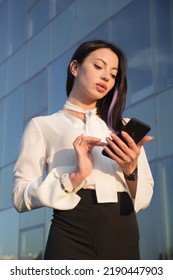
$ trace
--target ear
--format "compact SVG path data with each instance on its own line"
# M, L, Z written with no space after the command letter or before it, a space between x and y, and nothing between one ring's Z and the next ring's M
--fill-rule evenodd
M77 60L73 60L70 64L70 69L73 76L76 77L78 76L78 72L79 66Z

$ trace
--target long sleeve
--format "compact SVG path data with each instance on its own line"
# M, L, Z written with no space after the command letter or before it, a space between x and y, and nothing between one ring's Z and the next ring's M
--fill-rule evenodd
M154 182L153 179L148 162L145 152L144 148L142 146L140 155L138 159L138 178L136 195L134 199L131 196L131 194L123 174L122 170L119 168L116 173L122 181L118 181L119 185L123 183L127 190L133 202L135 211L137 212L141 210L146 208L150 203L151 199L152 199ZM113 166L115 165L114 163Z
M136 212L137 212L145 208L149 205L152 198L153 193L153 189L154 183L153 179L145 152L143 148L141 150L141 154L138 160L138 182L136 196L134 200L134 208Z
M17 211L22 212L45 206L53 208L62 209L67 209L73 208L79 203L80 197L74 192L68 194L64 191L60 185L59 176L63 173L68 171L68 167L57 168L53 168L48 174L44 179L44 177L46 166L47 151L47 147L44 139L40 129L37 123L33 119L29 123L26 128L22 138L20 154L18 159L14 167L14 184L12 194L13 202L15 207Z

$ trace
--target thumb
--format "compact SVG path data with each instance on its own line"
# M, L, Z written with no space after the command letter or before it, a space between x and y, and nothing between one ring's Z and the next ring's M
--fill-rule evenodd
M145 144L153 140L155 138L152 136L144 136L141 141L136 145L139 147L141 147Z

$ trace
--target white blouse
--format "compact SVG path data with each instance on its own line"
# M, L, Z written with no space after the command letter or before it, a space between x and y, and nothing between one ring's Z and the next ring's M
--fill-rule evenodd
M78 190L82 188L95 189L98 203L112 202L117 203L117 192L127 191L131 196L121 168L113 160L102 155L102 147L97 147L93 148L94 163L94 167L90 175L73 191L68 193L63 190L60 180L62 174L65 179L63 183L68 190L72 187L69 177L69 173L76 170L77 158L73 146L73 141L81 134L98 137L105 141L105 137L110 136L110 131L105 122L98 117L95 113L91 111L87 112L89 117L92 113L92 120L93 132L87 130L86 124L79 119L69 114L62 110L49 116L35 117L30 121L25 129L22 139L19 157L14 167L14 184L12 193L14 205L18 212L22 212L46 206L51 208L63 210L72 209L78 204L81 198L78 194ZM134 208L136 212L148 206L152 197L154 183L147 159L143 147L138 160L138 176L137 191L135 199L132 199L134 204Z

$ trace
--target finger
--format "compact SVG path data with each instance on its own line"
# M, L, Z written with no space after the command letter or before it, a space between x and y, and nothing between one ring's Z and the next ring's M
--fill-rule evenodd
M75 147L80 145L83 138L83 134L80 135L74 140L73 145Z
M152 136L147 136L143 137L141 141L136 145L141 148L143 145L153 140L155 138Z

